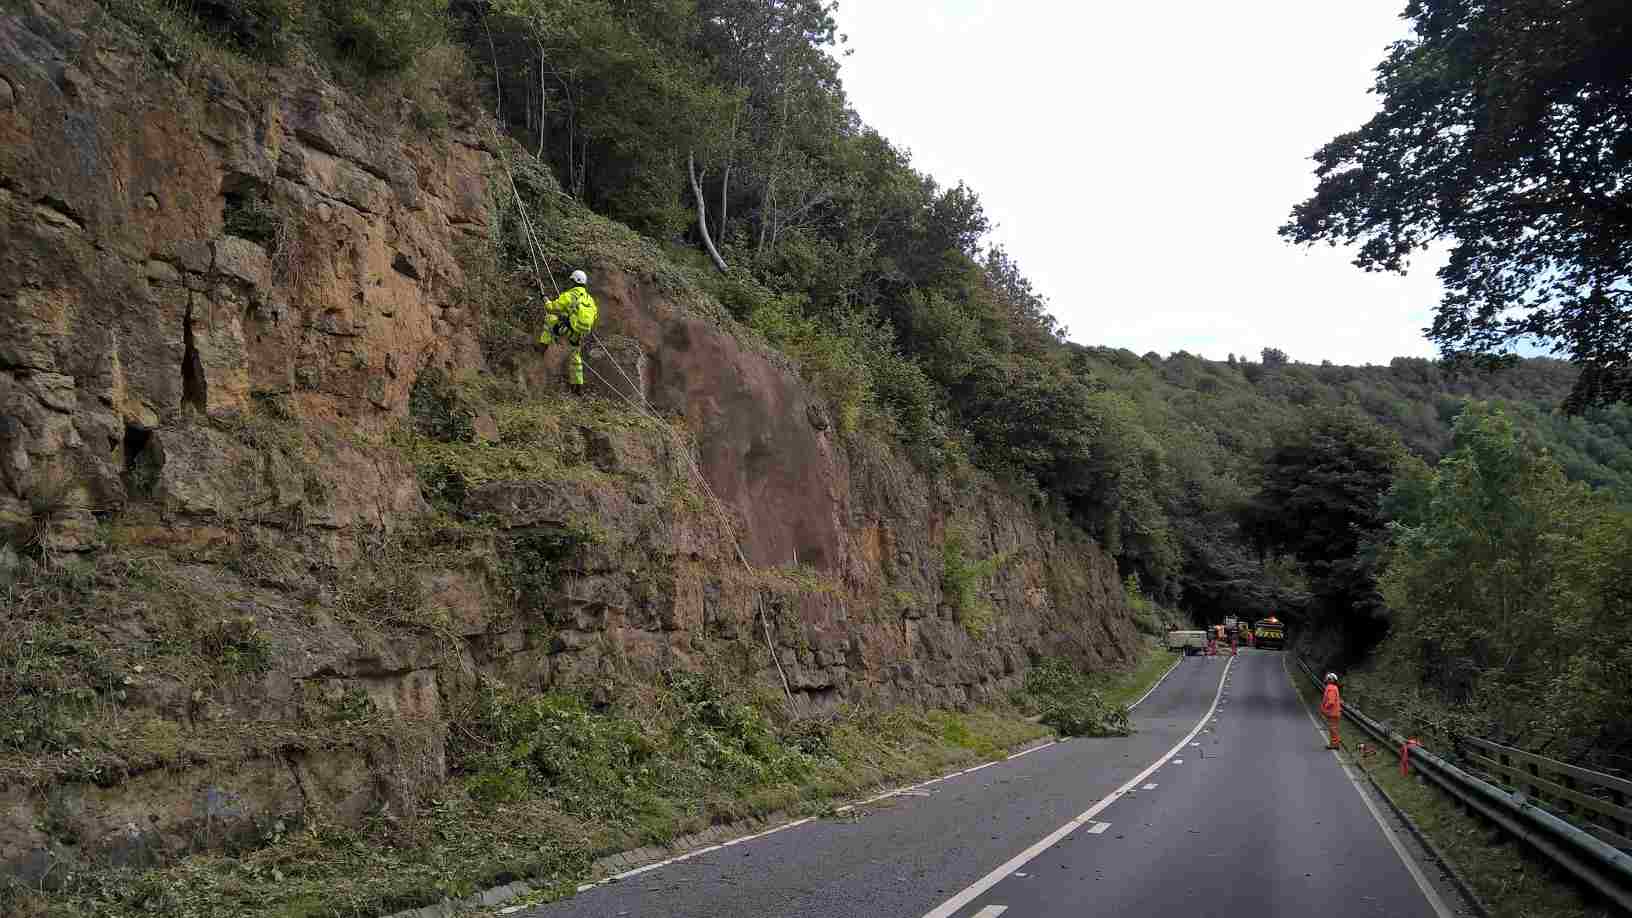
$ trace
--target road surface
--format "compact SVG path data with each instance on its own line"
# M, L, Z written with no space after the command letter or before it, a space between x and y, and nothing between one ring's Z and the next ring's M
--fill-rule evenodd
M1292 687L1280 653L1244 650L1237 658L1187 657L1134 711L1133 737L1065 741L850 812L847 818L818 820L581 892L576 898L526 911L528 918L1049 918L1132 915L1443 918L1454 915L1332 755Z

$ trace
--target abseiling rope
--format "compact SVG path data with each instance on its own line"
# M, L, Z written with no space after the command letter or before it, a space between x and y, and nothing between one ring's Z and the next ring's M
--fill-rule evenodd
M699 485L724 526L738 560L751 576L757 573L747 559L737 536L733 519L702 473L690 447L668 423L663 420L645 397L641 387L625 372L618 361L591 331L588 337L622 377L639 404L603 376L590 364L585 365L599 382L617 395L634 410L669 433L686 461L694 482ZM560 289L549 266L549 259L538 239L506 154L506 147L494 128L495 142L520 220L535 279L541 295L548 296L543 280L546 275L558 298ZM792 703L791 687L776 650L761 592L754 583L756 604L769 654L782 682L786 698Z

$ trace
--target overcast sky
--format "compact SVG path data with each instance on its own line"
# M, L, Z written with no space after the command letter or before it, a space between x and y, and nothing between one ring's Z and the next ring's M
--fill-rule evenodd
M1368 90L1387 43L1407 35L1402 0L1115 3L1078 0L842 0L838 19L854 53L843 61L843 78L852 103L866 121L912 153L917 167L949 185L963 179L976 189L1003 242L1077 341L1166 354L1182 349L1217 360L1274 346L1305 362L1386 363L1391 356L1434 354L1421 332L1439 295L1438 258L1418 259L1409 278L1361 272L1346 249L1290 247L1275 234L1291 207L1314 187L1310 155L1332 135L1360 126L1379 106Z

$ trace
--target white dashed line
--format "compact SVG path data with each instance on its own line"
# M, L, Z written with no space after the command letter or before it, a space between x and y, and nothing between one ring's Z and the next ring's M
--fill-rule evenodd
M1156 789L1159 785L1156 783L1148 783L1143 785L1141 789L1147 791Z
M1107 822L1095 822L1087 831L1088 834L1102 834L1110 828L1111 824Z
M1187 735L1145 769L1083 813L1066 823L923 916L923 918L951 918L955 913L1004 879L1059 842L1077 828L1093 820L1101 811L1149 778L1169 757L1174 755L1196 736L1217 708L1223 690L1224 680L1234 659L1226 663L1212 705Z
M982 909L973 916L973 918L997 918L1008 910L1008 906L996 905L989 905Z
M1170 764L1178 765L1182 765L1184 761L1183 759L1172 759Z

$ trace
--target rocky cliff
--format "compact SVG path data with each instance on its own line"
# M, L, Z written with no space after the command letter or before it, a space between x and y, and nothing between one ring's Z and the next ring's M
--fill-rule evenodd
M8 590L0 684L14 705L0 753L0 865L38 880L64 859L158 862L317 807L340 819L412 806L444 777L447 733L484 677L529 690L579 686L604 702L666 669L724 668L810 712L847 702L955 706L1001 700L1046 655L1101 669L1128 660L1137 643L1114 565L1091 541L1042 519L995 481L928 477L887 444L836 430L824 403L777 354L653 271L583 249L604 318L590 356L600 396L584 406L555 392L554 364L525 351L490 365L483 355L484 260L491 261L505 181L496 134L468 112L430 133L397 105L355 98L313 72L199 60L169 63L91 2L41 0L0 16L0 525ZM976 571L970 589L947 591L949 561ZM383 712L354 730L348 710Z

